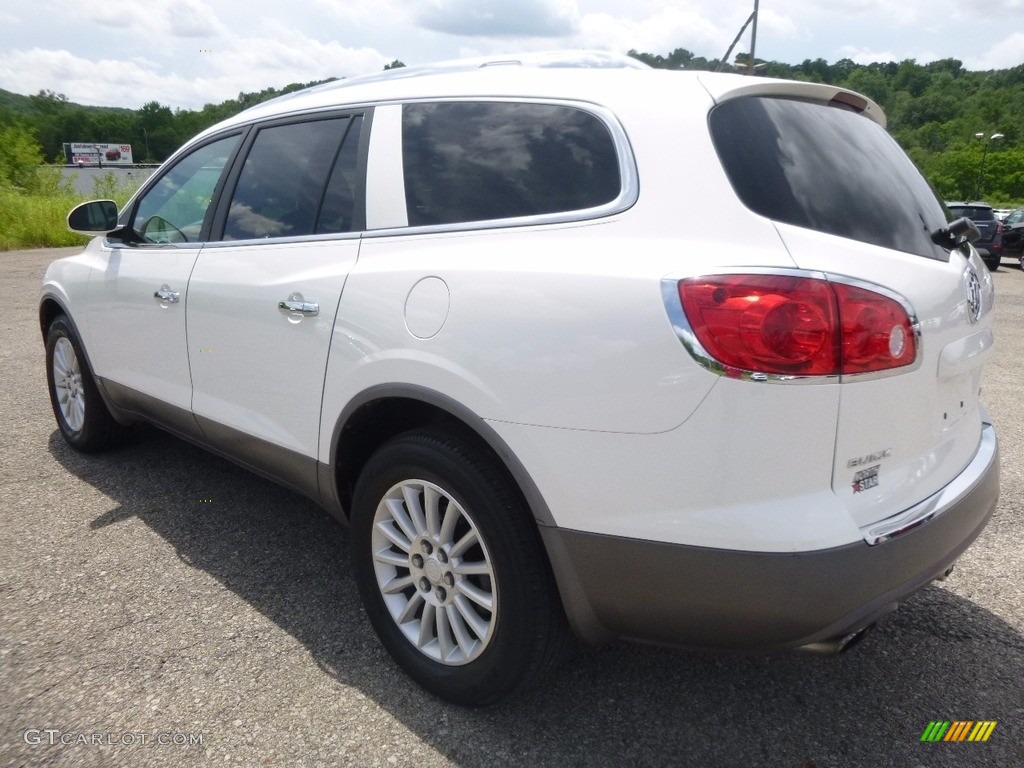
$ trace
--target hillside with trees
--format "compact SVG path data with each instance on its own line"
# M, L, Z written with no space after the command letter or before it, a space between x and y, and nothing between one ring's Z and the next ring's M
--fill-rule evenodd
M982 72L965 70L960 60L946 59L921 65L912 60L862 65L846 59L831 63L819 58L794 65L771 61L756 61L756 75L828 83L856 90L878 102L887 113L889 130L919 166L943 198L973 199L979 196L1000 207L1024 203L1024 64L1013 69ZM11 132L8 147L34 138L42 157L60 162L63 142L130 143L139 162L160 162L195 133L262 101L327 80L245 93L219 104L208 104L199 110L174 110L153 100L137 110L83 106L69 102L65 95L44 91L28 97L0 90L0 126ZM630 55L656 68L713 70L720 64L681 48L664 55L630 51ZM740 53L737 66L724 65L726 72L744 68L746 57ZM0 145L0 172L7 150ZM397 59L385 68L404 66Z
M912 60L860 65L846 58L832 64L820 58L795 65L757 60L756 75L833 84L856 91L876 101L886 113L890 133L919 166L940 195L948 199L974 199L979 196L998 206L1024 202L1024 64L1012 69L982 72L965 70L960 60L946 59L921 65ZM633 51L629 54L653 67L696 70L714 70L719 62L697 57L685 49L677 49L665 57ZM737 57L741 65L749 63L743 53Z

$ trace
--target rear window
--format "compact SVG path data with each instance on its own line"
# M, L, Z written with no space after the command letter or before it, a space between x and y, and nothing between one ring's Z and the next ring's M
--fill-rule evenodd
M774 220L875 245L946 261L949 254L931 241L930 233L948 223L941 203L912 162L880 125L848 109L798 100L766 97L742 97L720 104L710 113L710 126L714 144L730 182L743 203L752 210Z
M952 205L948 207L953 218L967 217L974 221L992 221L996 220L994 211L991 207L985 206L958 206Z
M558 105L496 102L473 103L449 102L404 105L402 130L404 175L409 226L459 223L570 212L597 207L614 201L619 195L621 186L618 158L613 138L601 119L581 109Z

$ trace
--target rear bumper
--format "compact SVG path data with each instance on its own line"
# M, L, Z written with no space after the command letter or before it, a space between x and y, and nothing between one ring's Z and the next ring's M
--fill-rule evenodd
M873 545L863 542L819 551L786 553L745 552L638 540L555 528L541 528L571 622L581 638L593 642L619 637L676 645L711 648L784 649L827 640L863 628L948 570L980 533L994 511L999 493L999 453L994 428L985 424L981 450L955 481L916 509L935 501L930 514Z

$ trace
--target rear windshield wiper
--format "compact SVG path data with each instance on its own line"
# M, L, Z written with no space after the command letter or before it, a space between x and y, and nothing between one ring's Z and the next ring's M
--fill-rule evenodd
M981 237L981 233L976 224L969 217L960 217L947 225L932 232L930 236L933 242L947 250L952 250L962 243L962 239L973 243Z

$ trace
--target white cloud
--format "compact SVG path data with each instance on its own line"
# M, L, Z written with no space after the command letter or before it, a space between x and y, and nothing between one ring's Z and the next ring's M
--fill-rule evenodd
M23 93L34 93L45 88L63 93L72 101L92 105L137 107L148 100L143 94L151 93L156 85L183 89L189 87L189 82L173 74L160 75L155 71L133 62L108 59L91 60L78 57L67 51L35 48L28 50L15 50L0 54L0 87Z
M606 13L584 14L574 42L580 47L591 47L625 52L630 49L653 53L667 53L678 48L686 48L694 52L701 52L709 58L722 55L741 24L742 18L734 28L713 20L695 9L663 7L654 15L638 20L624 18Z
M75 16L104 28L128 29L136 27L141 29L146 24L147 13L142 7L130 4L118 5L99 3L85 3L83 4L70 4L67 10L69 14Z
M389 24L398 27L410 21L410 3L400 2L396 0L313 0L313 6L326 12L333 18L345 24L350 24L359 27L366 26L384 20Z
M333 76L340 77L380 70L387 60L375 50L346 48L335 42L327 43L305 39L292 33L287 41L263 39L239 41L237 48L205 54L195 53L196 58L205 57L207 69L188 76L143 60L84 59L65 51L38 49L0 52L0 87L20 93L34 93L45 88L63 93L72 101L84 104L136 108L154 99L170 107L197 108L206 103L217 103L236 96L240 91L258 91L270 86L280 87L295 82L305 82Z
M227 30L211 7L203 0L149 0L145 3L133 2L79 2L75 0L57 0L64 14L81 22L98 26L102 30L124 30L133 34L148 44L163 47L168 37L207 38L225 34Z
M417 22L426 29L454 35L474 37L563 37L572 34L578 26L579 13L575 0L520 0L513 2L506 0L420 0L414 15Z
M169 23L169 29L175 36L182 37L204 38L219 36L227 31L214 12L208 5L200 0L172 0L163 10L165 17Z
M866 65L872 63L898 61L899 57L891 51L874 51L870 49L847 45L839 47L838 52L841 58L847 58L858 64Z
M985 71L995 69L1004 69L1011 68L1024 64L1024 32L1014 32L991 46L979 56L966 57L964 61L965 65L968 69Z
M632 49L663 55L681 47L707 58L721 57L752 10L752 0L383 0L316 0L283 4L274 0L34 0L31 14L0 9L0 87L26 94L48 89L83 103L135 107L150 101L191 108L271 86L378 71L395 57L415 65L467 55L489 55L529 50L595 48L621 52ZM791 63L820 58L833 61L846 57L859 62L960 58L969 69L1009 68L1024 63L1024 42L1020 23L1024 0L990 0L984 11L957 0L761 0L757 47L758 57ZM751 36L748 29L735 50L748 51Z
M801 37L801 31L798 24L792 19L782 15L771 9L759 9L758 27L759 35L771 37L794 39Z
M943 11L940 6L947 4L956 5L948 0L817 0L812 5L803 0L779 0L772 5L780 14L794 18L800 24L818 26L822 20L839 25L844 21L869 22L878 28L904 27L924 23Z
M346 47L335 41L324 42L308 37L298 31L283 29L276 38L250 38L234 41L230 48L222 53L216 52L210 56L211 65L223 75L258 82L261 77L265 83L261 88L269 84L268 76L281 85L291 82L303 82L331 77L346 77L379 70L390 60L374 49Z

